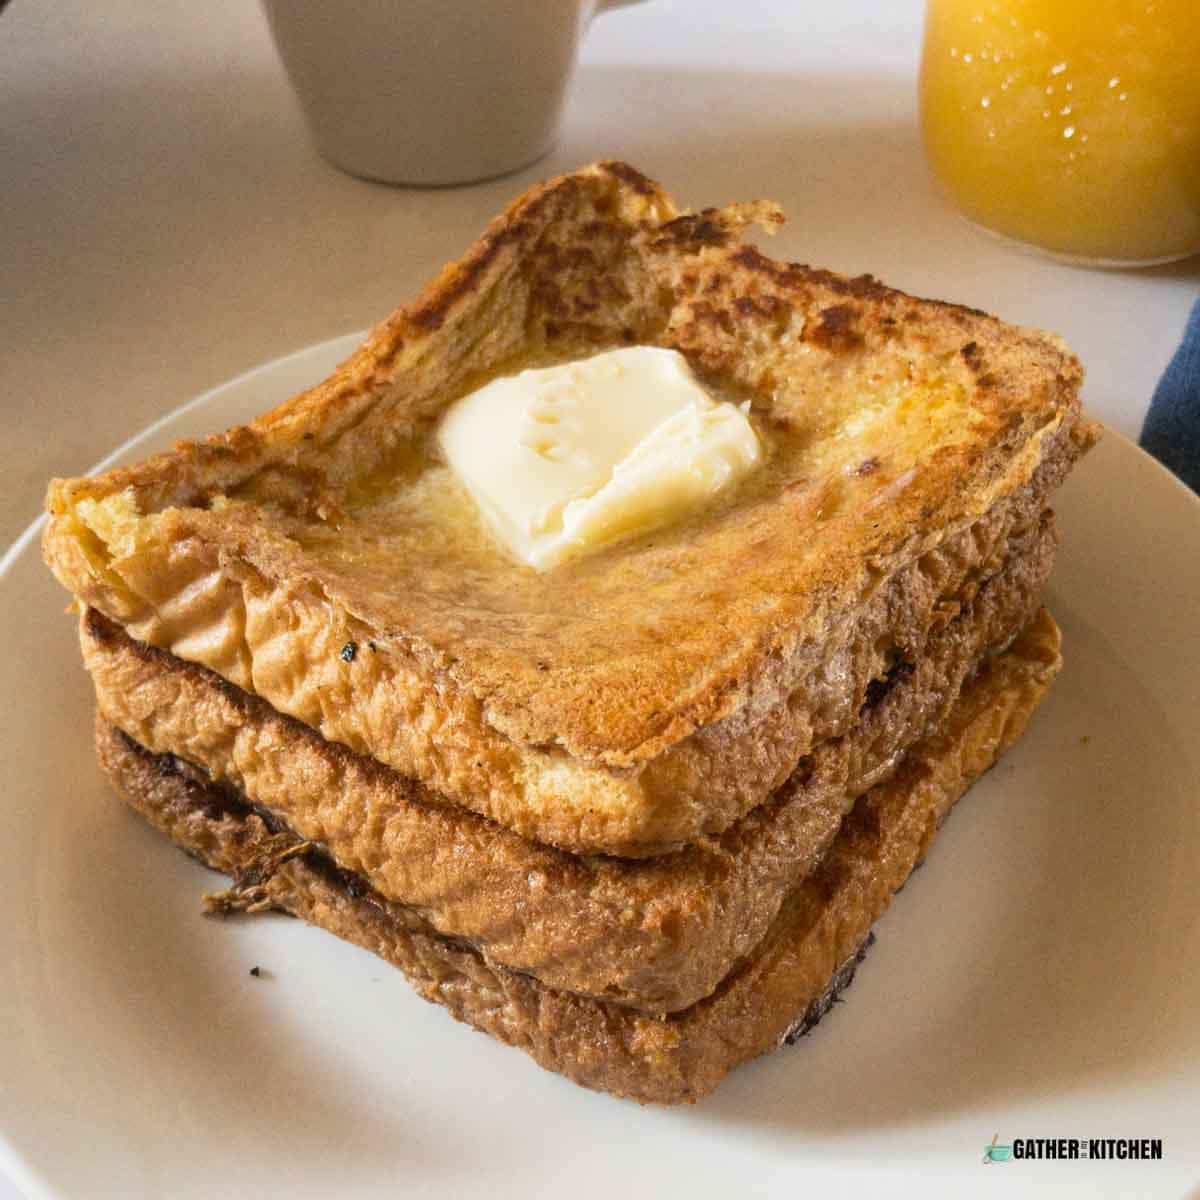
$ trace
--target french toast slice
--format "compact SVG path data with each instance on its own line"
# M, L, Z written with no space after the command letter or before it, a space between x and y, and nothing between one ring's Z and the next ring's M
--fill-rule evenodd
M960 307L911 298L874 282L772 261L737 238L747 222L778 223L779 211L768 203L683 214L659 187L622 163L601 163L530 189L412 303L391 315L329 379L245 426L100 477L52 482L43 552L63 585L141 640L206 667L322 733L522 835L577 852L652 856L726 829L780 787L815 742L848 730L869 688L899 658L917 660L938 610L986 571L1013 533L1036 522L1050 492L1094 435L1079 417L1080 365L1058 340ZM432 430L450 402L497 375L636 342L679 349L713 393L750 404L750 418L768 449L767 464L717 508L541 575L507 558L432 448Z
M155 756L98 717L97 756L117 791L131 806L183 848L217 869L239 876L255 897L251 907L283 909L378 954L403 970L420 996L448 1007L453 1016L529 1053L544 1067L565 1074L582 1085L647 1102L670 1104L695 1100L711 1091L736 1064L775 1048L817 1019L831 990L844 982L874 925L915 866L923 859L939 825L959 797L1020 734L1060 666L1058 630L1044 609L1008 651L990 660L963 691L941 730L921 740L891 779L862 796L817 871L791 892L760 943L710 996L682 1012L660 1018L548 987L531 977L489 964L471 948L436 934L413 909L388 901L297 839L273 830L248 806L169 756Z
M416 910L437 933L469 942L489 964L521 971L550 985L656 1013L679 1011L706 996L761 939L790 890L817 865L857 797L889 775L911 744L942 721L980 661L1006 647L1032 617L1055 554L1054 525L1049 519L1009 551L1003 569L946 612L917 663L897 663L885 684L877 684L851 732L818 744L782 788L731 828L666 856L637 860L574 856L521 838L468 811L438 803L419 784L330 742L208 671L138 643L92 609L81 620L81 644L102 717L151 752L173 754L209 779L231 788L273 825L315 845L383 897Z

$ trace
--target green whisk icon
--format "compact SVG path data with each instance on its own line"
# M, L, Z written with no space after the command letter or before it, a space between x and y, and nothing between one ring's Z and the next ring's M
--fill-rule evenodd
M983 1163L987 1165L995 1162L1008 1161L1012 1156L1012 1146L1007 1144L998 1144L998 1134L996 1134L989 1145L984 1148Z

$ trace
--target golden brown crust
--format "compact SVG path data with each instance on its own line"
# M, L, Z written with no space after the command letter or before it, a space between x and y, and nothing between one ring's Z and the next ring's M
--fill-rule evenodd
M487 965L474 951L435 935L412 910L350 888L304 855L280 855L272 834L254 815L230 815L214 790L180 774L171 759L151 757L102 720L97 723L97 755L120 795L179 845L228 873L255 871L257 896L374 952L403 969L421 996L446 1006L455 1017L528 1052L543 1066L593 1088L648 1102L691 1102L711 1091L731 1068L778 1045L867 936L915 865L924 857L939 824L960 795L1017 738L1060 666L1058 631L1044 610L1008 652L997 657L963 693L941 732L923 739L893 778L862 797L819 870L793 892L757 949L711 996L681 1013L659 1018L549 988L528 976Z
M942 718L982 655L1006 645L1029 620L1053 558L1054 534L1049 519L1022 544L1011 547L1003 571L943 613L944 622L917 663L897 662L890 687L877 688L850 734L820 744L784 788L725 833L657 859L580 858L532 843L453 805L368 758L345 751L205 670L133 641L92 609L81 618L81 644L103 717L154 753L171 753L233 787L305 839L320 843L338 864L364 877L381 895L414 908L441 934L468 940L489 962L529 973L554 986L657 1012L679 1011L706 995L760 939L789 890L817 863L856 797L888 774L911 743Z
M632 856L652 855L729 827L783 782L815 742L851 728L870 680L883 673L897 648L912 660L922 657L926 628L945 604L998 569L1024 530L1035 528L1044 498L1070 466L1072 453L1052 455L1026 487L1001 501L980 520L885 579L855 621L833 631L826 646L800 646L793 658L775 657L764 668L740 710L672 747L637 773L603 773L548 751L520 753L487 727L477 705L452 706L453 696L426 687L414 663L400 685L396 653L382 664L367 633L331 622L325 608L260 602L252 590L247 605L221 603L219 592L206 589L203 573L176 590L212 611L202 625L209 637L219 621L232 620L237 638L249 612L261 653L258 659L257 690L286 710L303 717L326 736L434 783L461 803L523 835L579 852L603 851ZM297 647L309 655L309 670L286 674L288 690L282 694L264 683L265 666L277 646L287 647L284 666L294 666ZM532 805L527 770L532 764L576 804ZM359 712L373 713L375 738L359 737ZM351 665L339 653L351 642L364 648ZM166 574L155 564L155 579Z
M96 479L54 482L44 553L65 586L143 639L202 663L336 740L378 758L522 834L571 848L645 855L728 826L778 785L805 751L805 729L796 729L744 793L748 759L729 738L714 740L730 758L726 791L710 782L726 762L703 748L709 730L747 724L766 693L820 719L820 658L840 652L880 589L1054 466L1060 475L1079 448L1077 361L1054 339L967 310L908 297L870 281L770 261L734 237L746 221L776 222L772 206L738 206L681 216L668 196L629 168L604 163L538 186L513 204L465 257L381 326L329 380L244 427ZM962 400L960 417L924 444L910 421L914 449L796 478L716 519L698 520L542 576L510 565L474 567L431 533L379 558L373 528L355 528L346 498L416 440L463 389L526 352L574 354L631 339L678 347L709 380L749 397L761 422L802 423L821 403L885 396L919 385ZM136 533L100 530L80 504L122 496ZM897 634L920 639L921 614L896 612ZM338 652L351 643L375 648L344 670ZM226 505L220 498L249 487L259 501ZM859 697L846 687L840 709L851 713ZM704 777L704 797L679 784Z

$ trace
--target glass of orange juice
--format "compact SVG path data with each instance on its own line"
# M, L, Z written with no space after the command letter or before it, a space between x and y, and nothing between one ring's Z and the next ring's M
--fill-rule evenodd
M1200 0L928 0L920 90L923 132L928 160L942 187L970 220L992 231L1074 261L1117 266L1150 265L1200 253Z

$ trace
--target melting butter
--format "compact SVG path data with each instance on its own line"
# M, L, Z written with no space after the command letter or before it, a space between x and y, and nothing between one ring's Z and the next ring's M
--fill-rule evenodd
M499 540L520 560L542 571L636 533L644 533L685 516L737 482L763 460L762 447L743 409L713 398L698 384L682 354L668 349L640 346L599 353L591 358L496 379L454 403L437 432L441 450Z

